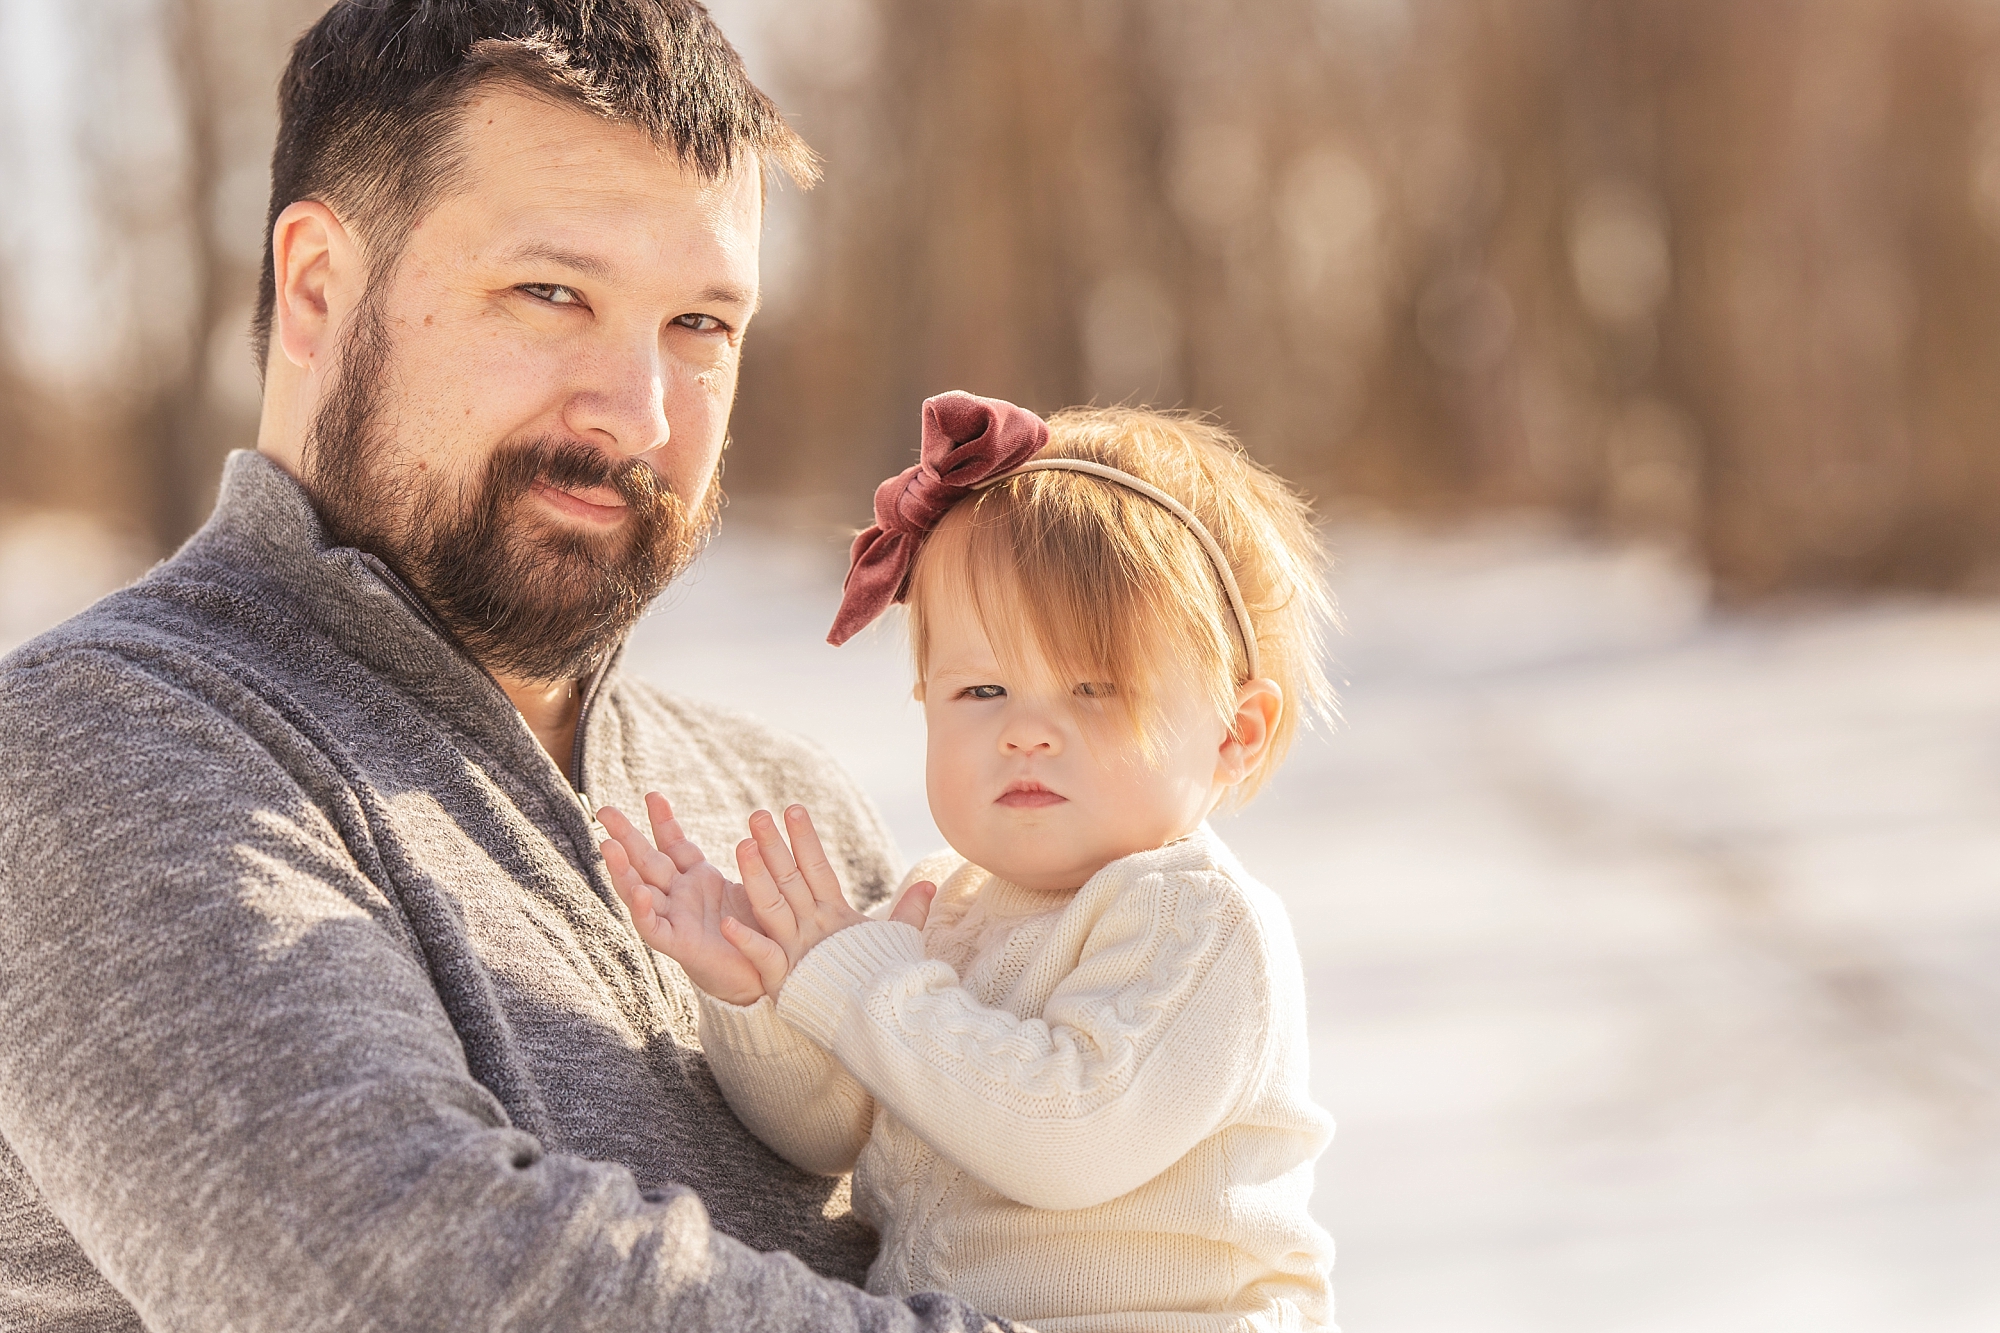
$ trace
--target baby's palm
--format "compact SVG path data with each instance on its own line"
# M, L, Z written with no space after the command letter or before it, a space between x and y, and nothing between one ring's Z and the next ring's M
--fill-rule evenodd
M684 833L665 798L651 792L645 797L654 834L652 842L618 810L607 806L598 815L613 838L601 846L613 884L629 910L638 933L648 945L677 962L699 989L730 1004L749 1005L766 993L758 968L722 934L722 921L730 916L748 925L753 919L743 887L728 880Z
M806 953L830 935L868 920L846 900L837 874L803 806L793 804L783 813L791 838L789 845L768 811L756 811L749 820L752 837L737 846L737 862L744 879L741 892L755 924L739 913L735 924L726 926L726 935L757 968L766 993L776 999L790 971ZM937 888L932 882L921 881L908 887L892 908L888 919L922 930Z

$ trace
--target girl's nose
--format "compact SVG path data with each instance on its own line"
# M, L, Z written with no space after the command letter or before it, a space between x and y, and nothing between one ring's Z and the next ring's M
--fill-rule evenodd
M1025 710L1011 711L1002 730L1000 740L1002 752L1012 755L1039 753L1051 756L1061 752L1062 740L1060 731L1040 710Z

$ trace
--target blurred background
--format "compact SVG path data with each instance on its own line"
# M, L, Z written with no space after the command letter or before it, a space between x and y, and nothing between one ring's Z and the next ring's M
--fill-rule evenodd
M773 192L765 239L766 306L753 332L736 415L724 536L635 637L635 669L819 736L862 776L912 856L936 843L921 796L921 734L894 625L836 654L818 643L872 484L910 460L920 399L959 386L1038 407L1129 400L1210 410L1317 500L1347 624L1331 650L1346 720L1305 742L1271 791L1223 832L1292 907L1309 970L1318 1094L1342 1122L1314 1204L1342 1247L1336 1284L1348 1333L2000 1330L2000 370L2000 4L1963 0L730 0L712 7L760 80L828 163L818 190ZM207 514L223 453L253 442L258 392L246 337L264 220L276 74L317 0L0 0L0 650L42 629L166 554Z

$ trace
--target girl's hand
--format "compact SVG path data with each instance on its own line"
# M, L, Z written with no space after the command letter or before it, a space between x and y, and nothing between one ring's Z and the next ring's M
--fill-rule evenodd
M869 919L849 904L803 805L791 805L784 813L790 847L769 811L755 811L749 821L752 837L738 845L736 855L756 929L732 918L719 923L724 934L759 971L765 992L776 997L792 967L815 945L833 933ZM922 929L936 887L926 882L911 887L897 903L890 917Z
M729 882L682 830L666 799L656 792L645 797L653 833L653 843L616 808L606 806L597 815L613 839L600 845L614 886L627 907L641 939L679 964L698 988L730 1004L749 1005L766 993L761 970L722 932L727 921L755 935L746 925L751 911L742 886Z

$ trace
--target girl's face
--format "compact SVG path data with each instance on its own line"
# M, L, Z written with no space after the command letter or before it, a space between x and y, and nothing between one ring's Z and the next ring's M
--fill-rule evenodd
M934 597L926 604L927 656L922 695L928 731L927 790L933 818L952 847L975 864L1027 889L1049 892L1075 890L1099 869L1118 858L1162 845L1195 829L1242 770L1229 730L1191 678L1160 682L1157 754L1148 763L1118 700L1101 684L1056 679L1032 654L1024 654L1035 674L1026 678L1003 669L969 597Z

